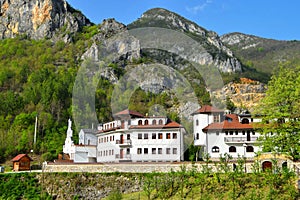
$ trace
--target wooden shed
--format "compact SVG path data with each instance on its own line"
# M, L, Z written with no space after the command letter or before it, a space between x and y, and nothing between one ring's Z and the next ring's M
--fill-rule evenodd
M26 154L20 154L18 155L11 160L13 163L13 171L23 171L30 170L30 161L32 161L32 159Z

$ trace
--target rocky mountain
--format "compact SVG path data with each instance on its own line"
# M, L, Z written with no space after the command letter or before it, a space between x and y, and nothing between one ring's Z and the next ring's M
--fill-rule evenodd
M300 41L279 41L238 33L227 34L220 37L216 32L209 31L193 22L182 17L177 14L161 8L150 9L138 19L127 26L112 19L105 20L95 27L81 12L74 9L64 0L0 0L0 39L13 38L17 36L25 36L30 39L42 39L46 38L56 41L62 40L67 43L72 43L75 35L83 32L84 27L93 26L93 31L85 42L89 46L84 48L84 53L78 56L77 60L90 60L102 66L100 74L114 84L118 82L122 74L130 72L133 77L144 77L136 80L143 90L160 93L172 87L176 76L169 75L168 77L162 75L167 73L151 69L148 73L142 75L132 69L143 68L143 64L148 61L169 66L181 73L191 86L197 89L196 96L201 98L207 96L206 82L210 75L204 76L192 67L189 61L199 63L203 66L216 67L222 76L218 77L224 80L225 85L220 94L231 97L236 106L243 105L253 106L252 102L256 93L262 94L264 90L258 89L251 89L251 97L242 94L254 85L247 86L231 85L233 80L238 81L244 77L266 82L270 76L272 70L285 61L296 63L300 62ZM145 48L142 42L150 42L162 43L168 40L168 34L183 34L190 39L184 47L176 36L168 51L158 47ZM148 33L142 37L138 31L144 28L154 30L152 35ZM109 67L112 62L124 71L120 74L120 69ZM89 69L89 75L95 74L97 69ZM206 104L208 99L199 101ZM165 31L160 32L156 29L150 28L158 28ZM233 96L239 96L238 100L234 100ZM155 34L161 36L155 38ZM107 59L103 64L103 58ZM264 88L259 84L258 88ZM186 53L182 56L177 56L181 54ZM156 71L160 75L155 75ZM180 106L187 107L185 104Z
M128 29L133 29L145 27L156 27L169 29L174 30L185 33L192 38L202 47L207 51L201 53L206 55L202 57L196 61L205 65L214 65L218 67L222 72L241 72L242 68L241 64L238 60L233 54L231 50L224 45L217 34L213 31L209 31L190 21L182 17L177 14L161 8L156 8L148 11L143 14L139 19L132 23L128 25Z
M223 43L230 48L236 57L246 66L256 69L260 73L269 76L275 68L284 63L288 62L293 65L300 64L300 41L292 40L294 41L287 41L270 39L262 38L257 36L240 33L231 33L223 35L220 39Z
M66 41L70 41L70 36L76 32L80 31L83 26L90 25L91 23L81 12L74 9L68 4L66 0L0 0L0 39L17 37L19 35L25 35L30 38L35 39L53 38L57 37Z

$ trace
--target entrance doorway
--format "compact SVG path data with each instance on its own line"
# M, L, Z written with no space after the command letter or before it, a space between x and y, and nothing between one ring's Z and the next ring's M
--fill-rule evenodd
M264 161L262 164L263 171L272 170L272 162L268 161Z

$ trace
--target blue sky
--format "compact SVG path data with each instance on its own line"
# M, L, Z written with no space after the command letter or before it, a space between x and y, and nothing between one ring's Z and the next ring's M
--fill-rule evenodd
M290 0L286 1L280 0L136 0L111 0L107 1L97 0L67 0L71 6L79 10L93 22L97 24L101 23L103 19L114 18L118 21L126 24L130 23L140 17L143 13L149 9L158 7L167 9L176 13L196 23L203 28L217 32L220 35L233 32L238 32L255 35L261 37L282 40L300 40L300 0Z

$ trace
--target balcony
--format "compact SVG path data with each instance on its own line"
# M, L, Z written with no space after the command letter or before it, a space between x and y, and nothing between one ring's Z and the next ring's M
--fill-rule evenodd
M251 138L243 137L225 137L224 140L225 143L236 143L234 144L239 143L255 143L257 141L258 137L249 137Z
M119 144L120 147L126 147L131 146L132 142L129 138L129 141L128 139L124 140L126 139L122 140L116 140L116 144Z
M131 155L129 154L119 155L121 154L116 154L115 157L118 161L119 159L119 162L130 162L131 160Z

